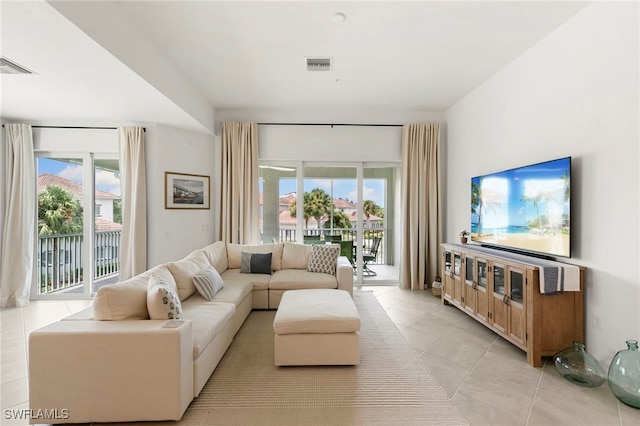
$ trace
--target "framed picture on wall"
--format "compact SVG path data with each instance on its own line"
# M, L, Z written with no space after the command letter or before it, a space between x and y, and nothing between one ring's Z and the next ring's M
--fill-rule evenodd
M165 172L165 209L210 209L210 176L169 172Z

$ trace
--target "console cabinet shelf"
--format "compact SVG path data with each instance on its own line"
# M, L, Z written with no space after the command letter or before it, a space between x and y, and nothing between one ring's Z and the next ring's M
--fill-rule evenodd
M529 261L527 256L505 256L500 250L480 249L472 245L442 244L442 263L443 289L441 296L443 304L453 305L526 352L528 363L535 367L542 366L542 357L554 355L561 350L571 346L574 341L584 342L584 268L580 267L580 291L567 291L550 295L541 294L539 278L541 272L534 257Z

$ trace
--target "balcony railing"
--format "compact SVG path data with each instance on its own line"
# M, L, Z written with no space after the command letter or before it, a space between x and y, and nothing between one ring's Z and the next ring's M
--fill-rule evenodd
M84 284L84 276L85 270L83 262L84 243L82 234L68 234L64 235L38 236L37 262L38 294L46 294L72 288ZM95 232L95 250L94 281L115 275L119 272L120 260L119 261L121 231Z
M336 241L354 241L355 245L356 235L356 231L353 229L340 228L342 229L333 228L335 229L305 229L303 232L303 241L310 243L316 242L318 240L327 242ZM374 262L368 264L377 264L382 265L386 264L385 250L384 231L377 229L365 229L364 234L364 243L363 247L366 252L372 247L374 237L380 237L382 240ZM279 242L296 242L297 238L295 229L279 229Z

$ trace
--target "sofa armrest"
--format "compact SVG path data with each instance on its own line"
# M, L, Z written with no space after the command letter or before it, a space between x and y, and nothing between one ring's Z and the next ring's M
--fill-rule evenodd
M338 284L338 289L347 290L353 297L353 268L347 257L343 256L339 256L337 261L337 265L336 276Z
M29 406L32 411L56 409L58 413L67 413L58 419L47 419L47 423L74 423L179 420L193 398L193 349L191 321L184 321L178 328L163 328L167 321L138 320L117 321L59 321L31 333L29 337Z

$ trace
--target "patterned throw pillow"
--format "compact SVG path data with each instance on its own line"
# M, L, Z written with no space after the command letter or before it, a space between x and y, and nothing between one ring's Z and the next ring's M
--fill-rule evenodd
M150 319L155 320L166 320L183 319L182 306L179 298L176 292L161 278L151 274L148 285L147 294L147 308L149 312Z
M262 253L251 253L241 252L241 273L250 273L267 274L271 275L272 272L271 267L272 257L272 253L260 254Z
M222 289L224 285L224 283L220 275L214 267L210 266L193 276L193 283L197 290L206 300L211 301L216 293Z
M334 245L312 245L312 253L307 270L310 272L319 272L334 275L336 274L336 267L337 261L340 251L340 246Z

